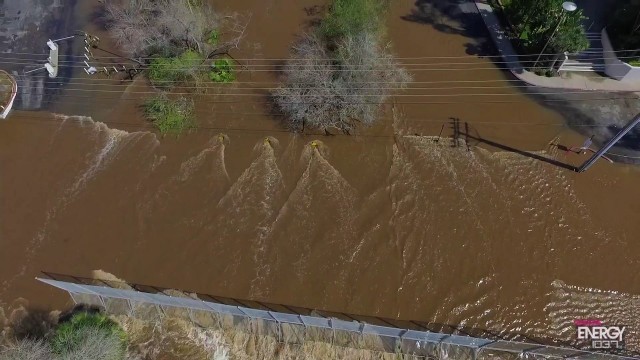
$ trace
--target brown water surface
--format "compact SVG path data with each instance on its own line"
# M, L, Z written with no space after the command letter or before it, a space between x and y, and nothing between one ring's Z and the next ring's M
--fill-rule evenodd
M142 119L137 105L149 88L141 78L126 87L114 80L86 85L86 91L110 83L115 93L78 91L70 84L49 112L15 111L8 121L0 122L0 300L7 303L20 296L38 305L62 304L67 298L32 280L42 270L79 275L101 268L130 281L221 295L339 311L470 326L532 336L570 338L572 317L595 317L636 327L638 283L640 192L637 168L603 162L581 175L535 158L541 156L576 165L587 158L549 144L579 145L585 138L564 127L562 115L524 92L490 60L473 54L487 52L486 37L468 3L432 6L426 1L395 0L388 14L388 36L397 55L413 71L414 85L385 108L382 123L355 136L318 136L285 132L266 105L266 87L276 85L273 72L243 71L238 82L220 93L265 95L221 105L229 96L197 95L199 131L177 138L156 136ZM286 58L289 45L314 16L303 8L322 4L317 1L219 1L219 9L251 15L245 46L233 55L238 58ZM447 61L433 57L455 57L483 70L425 71L426 63ZM490 92L508 94L491 97L470 95ZM631 332L627 341L635 345L638 333Z

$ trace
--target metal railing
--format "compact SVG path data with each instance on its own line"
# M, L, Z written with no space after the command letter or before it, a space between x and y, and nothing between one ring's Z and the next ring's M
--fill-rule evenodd
M252 322L251 329L269 329L265 332L283 342L301 343L308 339L318 341L318 332L325 332L322 340L350 348L351 343L368 344L380 351L400 353L418 358L435 359L475 359L485 355L493 357L503 355L538 358L575 359L632 359L638 357L593 352L547 344L506 340L488 332L489 338L471 337L462 329L450 326L450 333L442 333L447 327L440 325L440 331L430 331L427 324L412 321L404 323L413 324L412 328L395 326L394 320L370 317L366 322L361 316L336 313L258 302L246 301L116 281L91 279L57 274L45 273L48 278L37 278L39 281L68 292L75 303L85 303L99 306L111 313L131 314L141 303L158 308L162 315L174 309L184 309L192 321L201 324L203 314L218 322L223 317L230 317L234 326L240 321Z

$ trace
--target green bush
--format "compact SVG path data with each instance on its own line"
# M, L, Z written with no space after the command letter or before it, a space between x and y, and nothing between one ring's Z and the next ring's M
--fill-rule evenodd
M99 353L103 356L109 353L108 360L115 360L124 359L126 348L127 338L125 332L112 320L105 315L101 314L92 314L85 312L81 312L74 315L70 320L58 325L51 339L50 344L53 352L63 357L74 357L70 354L78 354L85 355L87 359L92 358L91 354L82 354L89 351Z
M168 88L178 84L197 80L198 74L204 60L200 54L194 51L189 50L176 57L162 57L153 59L149 65L147 74L149 79L154 86Z
M208 35L206 41L209 45L214 46L216 46L217 45L219 41L220 35L219 31L214 29L215 30L211 30Z
M320 27L321 34L327 39L332 40L345 37L348 35L356 35L365 32L379 32L382 27L381 25L382 19L381 15L387 2L384 0L335 0L331 7L328 15L323 21Z
M212 81L220 83L229 83L235 81L235 76L233 64L230 59L217 59L211 66L211 71L209 72L209 76Z
M180 98L176 100L169 99L165 94L161 94L146 101L143 106L145 115L163 135L168 134L180 134L186 130L194 127L193 110L193 102L184 98Z

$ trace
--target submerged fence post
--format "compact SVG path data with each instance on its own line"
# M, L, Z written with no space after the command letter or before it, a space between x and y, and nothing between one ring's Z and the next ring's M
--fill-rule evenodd
M612 147L625 135L637 125L640 121L640 112L619 132L589 159L583 163L577 171L579 174L587 170L601 157Z

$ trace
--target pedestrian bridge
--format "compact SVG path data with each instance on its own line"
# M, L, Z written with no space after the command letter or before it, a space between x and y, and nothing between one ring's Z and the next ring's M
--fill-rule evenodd
M360 316L249 301L245 301L109 280L100 280L45 273L46 277L37 279L46 284L68 292L75 304L93 305L104 309L108 314L134 316L146 321L164 317L168 313L176 314L180 312L197 326L218 329L228 327L239 328L263 336L277 337L278 342L290 344L301 344L307 341L319 341L342 347L351 347L398 354L404 359L465 359L474 360L480 358L586 359L616 360L632 359L631 354L627 356L585 351L569 346L550 345L537 342L522 342L508 340L486 330L486 337L469 336L464 330L449 326L448 332L444 326L433 332L429 324L412 321L403 321L401 326L396 320L369 317L365 320Z

